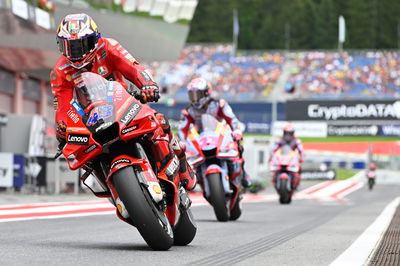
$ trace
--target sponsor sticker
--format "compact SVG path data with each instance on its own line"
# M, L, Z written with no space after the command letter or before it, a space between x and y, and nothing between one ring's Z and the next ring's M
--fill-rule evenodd
M138 127L137 125L133 125L135 126L128 127L121 130L121 132L123 135L133 131L137 129Z
M108 74L108 70L106 66L100 66L98 69L98 74L101 74L99 75L104 76Z
M77 113L75 112L73 112L75 111L71 109L67 111L67 114L75 124L78 123L80 119Z
M89 154L90 153L97 148L97 145L95 144L93 144L83 152L86 154Z
M119 159L112 163L111 168L111 169L118 165L118 164L125 163L130 163L132 162L128 159L122 158L123 159Z
M86 123L89 126L96 124L99 119L102 119L107 118L112 116L113 105L104 105L103 106L97 107L93 109L89 118Z
M87 134L74 134L72 133L68 135L67 142L68 144L77 145L88 145L89 143L89 135Z
M178 156L174 156L174 157L171 161L167 168L166 168L165 172L167 176L173 176L178 168L179 166L179 161L177 157Z
M71 81L72 80L72 76L70 75L66 75L66 79L67 81Z
M80 116L82 116L86 113L84 111L78 102L74 99L70 101L70 103L76 111Z
M106 128L112 125L112 122L109 122L102 124L95 129L96 133L97 132Z
M120 120L120 122L125 123L123 124L128 125L136 116L142 108L142 106L141 105L137 103L133 103L130 107L123 115Z

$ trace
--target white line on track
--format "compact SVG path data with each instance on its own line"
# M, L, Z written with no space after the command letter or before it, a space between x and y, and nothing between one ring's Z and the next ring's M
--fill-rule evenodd
M99 200L95 201L73 202L57 202L41 203L0 206L0 222L6 222L39 219L49 219L84 216L112 214L115 213L115 207L106 200ZM359 188L361 186L354 186L354 182L347 181L329 181L321 183L295 194L293 199L317 199L315 198L328 199L335 201L340 200L343 196ZM243 203L260 202L269 202L278 200L278 196L275 192L274 194L244 194ZM191 194L192 206L196 206L207 205L207 201L203 198L202 193Z
M395 213L397 207L400 203L400 196L386 206L382 212L376 219L355 241L355 242L330 264L330 266L365 265L370 258L372 257L374 249L376 248L380 241L383 235L387 229Z

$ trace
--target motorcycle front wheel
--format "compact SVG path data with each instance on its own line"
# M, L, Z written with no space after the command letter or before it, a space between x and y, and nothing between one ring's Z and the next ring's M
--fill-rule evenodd
M213 173L208 175L207 174L207 178L210 191L210 201L214 209L214 212L216 216L218 221L228 221L229 217L229 214L228 209L226 205L226 200L225 193L222 182L220 173Z
M288 184L287 184L289 180L287 179L282 179L280 180L279 193L279 202L282 204L289 204L291 201L291 197L290 193L287 188Z
M142 237L151 248L155 250L167 250L173 245L173 232L170 224L164 213L153 200L147 189L138 181L139 179L140 171L131 167L127 167L120 170L113 175L113 183L121 200L124 204L130 216Z

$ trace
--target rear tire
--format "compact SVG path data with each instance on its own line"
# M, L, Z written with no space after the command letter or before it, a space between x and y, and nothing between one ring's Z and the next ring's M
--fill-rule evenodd
M155 250L167 250L173 245L173 232L168 220L164 213L156 205L146 188L144 188L138 180L139 171L138 171L132 167L127 167L120 170L113 175L113 183L121 200L124 204L130 216L142 237L151 248Z
M192 213L190 209L188 209L183 212L182 212L178 222L177 223L173 230L174 232L174 245L183 246L187 245L192 242L196 234L197 230L197 226L193 217Z
M214 209L214 212L216 216L218 221L228 221L229 217L229 214L228 209L226 205L226 201L225 192L223 188L221 177L222 176L218 173L208 174L207 176L210 192L210 201Z

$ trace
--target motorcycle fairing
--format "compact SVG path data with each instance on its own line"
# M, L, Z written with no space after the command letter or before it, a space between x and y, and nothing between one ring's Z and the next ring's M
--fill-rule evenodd
M208 166L205 171L205 176L207 176L210 174L215 173L219 173L223 186L225 193L232 193L229 182L229 177L228 173L226 169L216 164L212 164ZM205 192L206 196L209 197L210 195L210 191L207 178L204 178Z

